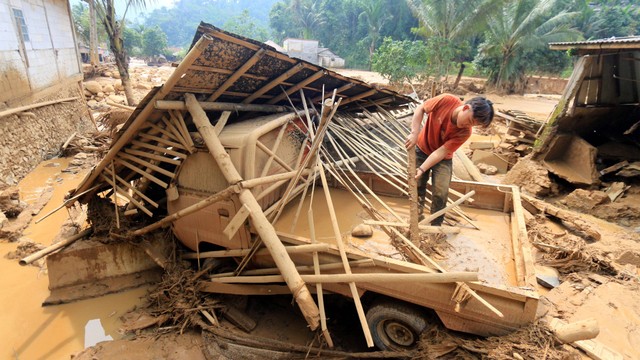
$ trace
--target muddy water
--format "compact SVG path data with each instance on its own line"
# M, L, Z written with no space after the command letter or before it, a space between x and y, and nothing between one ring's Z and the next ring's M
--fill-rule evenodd
M0 242L0 306L2 306L2 320L0 324L0 359L68 359L70 355L85 348L85 339L93 342L111 337L115 339L121 338L118 329L120 324L119 317L140 302L140 297L146 293L146 289L138 289L97 299L86 300L70 304L42 307L41 304L49 294L47 272L32 266L20 267L17 260L10 260L3 257L7 252L15 250L17 245L13 243ZM67 159L54 159L41 164L19 184L22 200L29 203L35 201L47 186L55 186L53 197L24 232L24 236L38 243L49 245L59 230L60 226L67 218L67 212L63 209L37 224L33 222L61 204L65 194L82 180L84 172L76 174L62 172L68 165ZM89 322L88 332L84 330Z
M439 259L440 264L450 271L477 271L481 280L490 284L497 285L517 286L511 239L511 228L509 214L488 210L464 208L466 212L482 230L475 229L463 223L459 224L462 231L458 234L449 234L447 238L450 247L442 249L446 259ZM351 230L369 217L349 192L337 189L331 189L331 195L337 214L338 225L346 248L350 251L399 258L398 250L390 244L389 236L381 230L375 229L372 237L366 238L351 237ZM299 198L288 205L276 226L276 230L290 233L309 238L310 232L307 217L308 208L312 205L315 231L318 241L335 245L334 231L322 188L317 188L313 197L306 196L296 223L295 216L299 202ZM409 214L409 203L407 199L382 196L381 198L396 215L408 222ZM375 201L371 200L375 207L391 221L398 221L384 208Z

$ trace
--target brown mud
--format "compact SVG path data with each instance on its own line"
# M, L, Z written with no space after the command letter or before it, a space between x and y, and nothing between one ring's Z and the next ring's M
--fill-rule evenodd
M144 288L76 303L43 308L39 305L48 295L46 271L41 262L35 266L19 267L15 258L51 244L68 216L66 210L59 211L38 224L33 222L62 203L64 194L78 183L96 157L80 155L75 166L69 166L69 160L58 159L45 162L18 184L21 199L31 205L42 199L46 205L27 221L18 242L0 241L0 287L8 290L0 293L4 321L0 327L0 337L6 345L0 348L0 358L38 359L65 358L77 353L77 359L115 358L126 352L131 358L148 359L162 358L183 359L215 358L199 330L212 326L197 315L201 311L213 312L225 305L214 297L200 297L192 283L200 275L191 269L177 268L167 273L163 282L142 300L149 289ZM561 285L550 290L539 287L542 297L539 321L509 336L484 339L462 335L437 326L424 334L417 358L502 358L551 359L580 358L572 348L560 346L548 329L547 323L553 316L570 322L595 317L601 328L596 340L622 354L625 359L640 359L640 306L637 299L640 258L640 237L635 229L639 191L633 188L615 202L599 201L603 194L564 194L546 174L520 158L520 173L493 176L483 175L487 182L515 183L522 186L524 191L534 195L559 197L553 203L573 211L602 235L599 241L589 242L567 230L557 219L532 215L527 223L531 242L537 243L535 253L537 265L550 265L559 270ZM287 343L309 346L315 339L309 337L300 316L285 297L270 302L255 299L246 307L253 317L262 320L256 334L273 336ZM504 96L485 94L501 109L518 109L541 121L545 121L557 102L556 95ZM144 95L152 86L161 84L168 69L146 69L142 67L134 72L138 95ZM98 319L103 330L98 339L114 338L85 349L88 322ZM110 131L127 119L127 111L113 110L102 118ZM363 251L373 251L389 256L391 251L372 241L363 241L356 246ZM339 322L331 325L336 327L335 333L345 339L361 330ZM477 140L489 139L501 145L504 129L498 126L490 134L475 134ZM95 102L94 111L106 106L108 94L84 94ZM114 90L111 95L120 96L111 76L97 79L103 89ZM367 350L359 339L343 345L357 351ZM361 218L343 219L345 232ZM80 142L72 147L79 151L95 145ZM281 226L289 233L292 224L283 218ZM494 276L510 279L514 276L508 271ZM128 313L134 307L146 307L145 312ZM361 73L362 80L369 81L370 73ZM478 259L462 259L458 265L465 267L465 262ZM223 329L233 327L222 318ZM354 202L337 199L338 204L350 204ZM330 229L326 224L315 229ZM46 191L51 191L50 199L46 199ZM296 225L298 231L305 225L301 223ZM4 258L10 252L13 259ZM103 227L112 227L108 221ZM345 308L344 313L354 312Z

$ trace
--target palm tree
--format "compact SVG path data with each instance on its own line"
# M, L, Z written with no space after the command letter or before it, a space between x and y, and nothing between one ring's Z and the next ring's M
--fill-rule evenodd
M113 54L124 89L128 105L137 105L133 95L128 68L129 63L128 58L124 44L124 38L125 18L129 7L144 8L146 5L146 0L126 0L126 5L124 13L121 18L117 17L114 0L96 0L95 3L96 10L99 20L103 25L107 34L110 49Z
M358 19L366 24L367 31L367 35L366 39L369 43L369 67L371 70L371 62L377 44L379 40L382 28L386 22L392 18L392 16L385 4L384 0L370 0L362 3L363 11L359 14Z
M536 50L546 47L549 42L566 41L577 39L580 35L579 31L570 27L570 23L578 14L574 12L560 11L552 11L558 7L558 0L513 0L505 3L501 11L496 12L490 19L485 41L480 48L481 56L497 59L496 70L490 72L489 83L498 89L520 92L524 87L524 73L526 62L526 55Z
M326 22L319 0L310 1L298 0L292 0L289 8L295 15L295 19L301 31L300 36L304 39L311 39L315 31Z
M485 29L489 14L497 9L503 0L406 0L409 7L420 22L420 27L413 31L427 40L433 38L433 42L445 47L436 52L432 63L437 63L436 76L445 75L448 71L448 66L454 59L453 48L461 48L463 43L470 40ZM462 56L458 60L460 69L456 83L457 84L464 68Z

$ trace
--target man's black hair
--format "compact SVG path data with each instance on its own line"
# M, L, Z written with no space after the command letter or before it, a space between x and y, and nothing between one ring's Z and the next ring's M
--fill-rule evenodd
M483 97L474 97L465 103L470 105L472 109L474 119L484 127L489 126L494 116L493 103L489 100Z

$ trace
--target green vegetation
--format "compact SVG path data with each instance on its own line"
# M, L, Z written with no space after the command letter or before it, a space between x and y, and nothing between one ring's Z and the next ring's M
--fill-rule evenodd
M98 0L98 10L109 19L101 28L99 38L104 40L115 36L125 43L121 47L129 55L153 55L166 52L166 46L182 48L182 55L190 45L197 25L202 21L243 36L262 41L271 40L281 44L285 38L314 39L345 60L348 68L375 69L392 81L420 78L430 78L436 81L450 81L451 76L457 76L454 86L462 75L487 77L489 85L503 92L523 92L526 77L531 75L566 76L571 72L572 58L569 53L548 50L549 42L629 36L640 34L640 0L338 0L179 0L173 8L161 8L148 13L143 25L133 28L121 25L127 22L110 14L114 0ZM88 38L88 12L86 4L75 4L72 10L79 39ZM144 4L144 0L127 0L129 5Z

